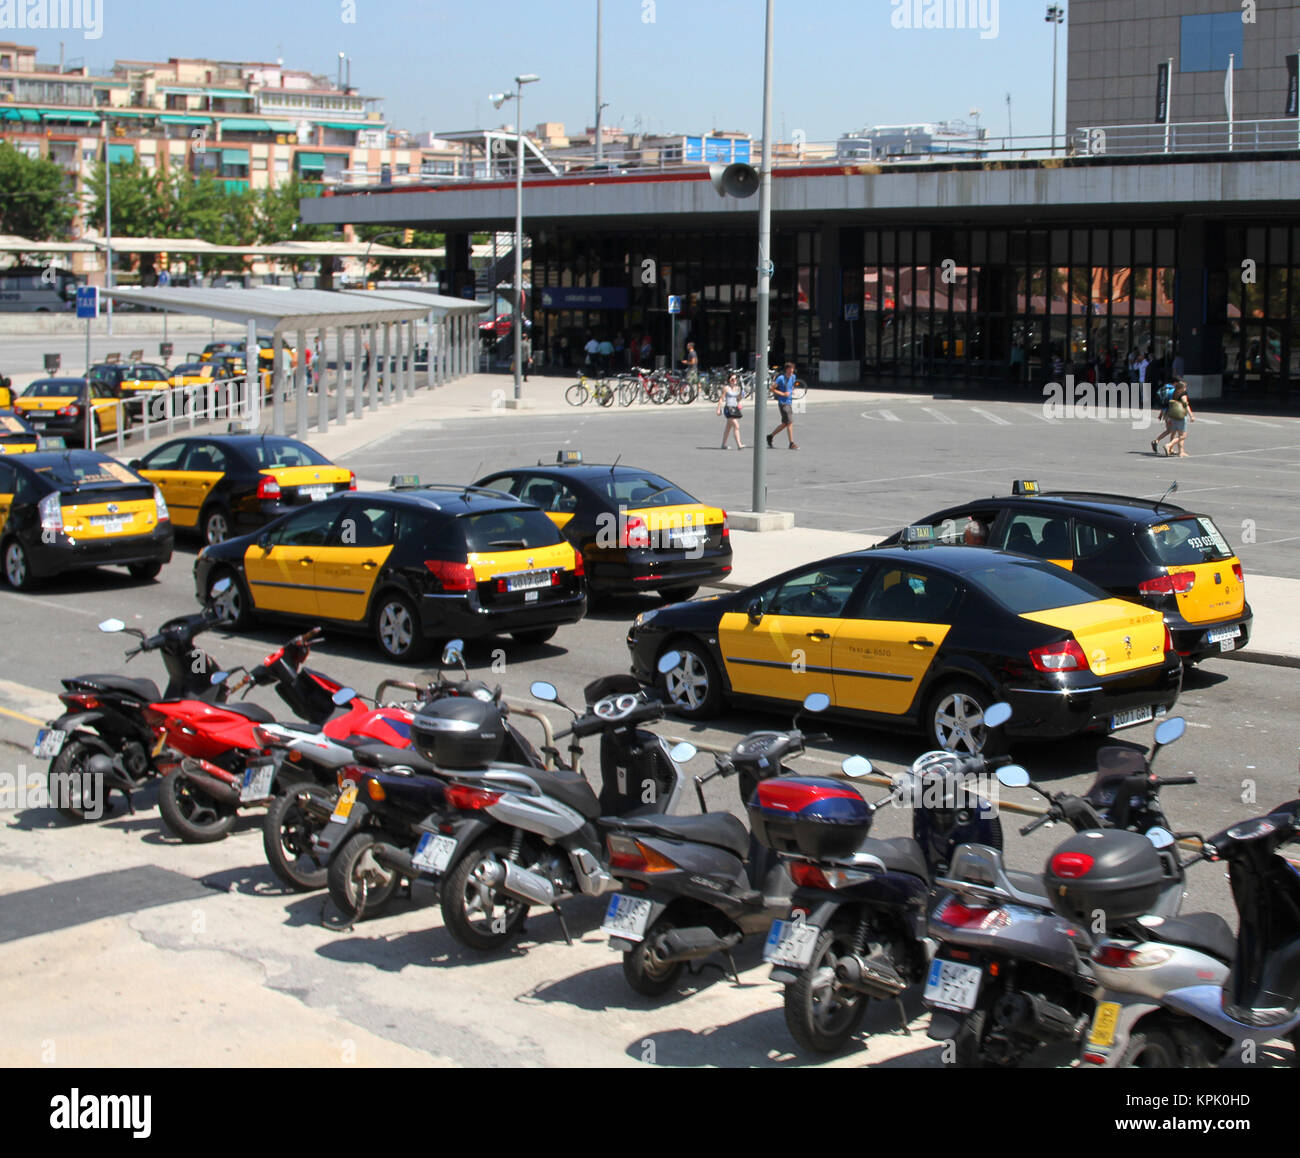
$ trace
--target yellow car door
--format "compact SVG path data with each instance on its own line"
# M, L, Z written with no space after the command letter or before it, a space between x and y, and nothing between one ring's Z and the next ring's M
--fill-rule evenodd
M838 632L832 654L835 671L835 704L846 708L895 715L905 714L911 707L926 674L948 634L959 597L959 588L953 579L919 568L887 564L875 575Z
M4 531L16 489L16 468L0 460L0 534Z
M172 494L176 495L175 502L182 513L183 525L189 527L195 526L211 492L224 478L230 467L229 456L224 449L214 443L194 441L188 444L184 458L178 469L170 474L171 494L164 492L170 509L173 503Z
M315 582L320 616L327 618L361 623L366 618L374 585L396 542L397 514L393 508L380 503L367 504L351 503L334 526L328 543L315 553Z
M184 476L181 468L190 445L184 440L178 440L163 445L148 455L135 466L138 473L159 487L167 504L173 524L180 527L193 527L197 522L198 510L185 504L183 494Z
M835 640L844 623L842 615L862 577L866 564L856 561L832 562L786 577L767 590L758 592L746 611L725 613L720 620L718 646L732 689L737 693L801 702L809 693L825 692L835 704L833 656Z
M323 555L339 511L338 504L326 502L293 514L273 526L246 550L244 560L245 577L255 606L258 610L313 616L320 615L316 570L318 558Z

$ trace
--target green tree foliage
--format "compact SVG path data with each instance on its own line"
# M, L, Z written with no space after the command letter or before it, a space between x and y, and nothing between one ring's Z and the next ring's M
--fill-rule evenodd
M66 185L63 170L57 163L46 159L32 159L7 142L0 142L0 232L39 239L56 239L66 240L75 211L73 197Z
M413 239L409 247L405 246L402 231L394 231L391 226L384 224L358 226L356 232L358 240L364 243L372 242L389 247L422 249L443 247L445 243L445 234L425 230L413 229ZM376 257L372 256L369 262L369 278L373 280L398 280L423 278L440 263L436 259L424 258L414 258L408 259L395 256Z

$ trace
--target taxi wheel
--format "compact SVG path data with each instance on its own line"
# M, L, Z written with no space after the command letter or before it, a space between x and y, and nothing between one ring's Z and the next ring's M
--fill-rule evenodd
M516 631L511 633L513 639L522 646L539 646L547 642L556 634L557 627L523 631Z
M155 561L153 562L132 564L128 565L128 572L135 579L139 581L147 581L155 579L161 572L163 563Z
M3 548L3 561L5 577L11 587L15 590L28 590L36 584L31 568L29 557L25 549L17 539L10 538Z
M704 719L716 716L722 705L721 677L716 666L701 644L693 640L679 640L663 650L676 650L681 657L677 666L660 678L669 703L678 715L690 719Z
M418 613L408 598L396 592L385 592L377 599L373 619L373 631L377 644L386 657L398 662L409 662L418 659L424 652L426 645Z
M993 696L972 681L959 681L942 685L930 698L926 714L926 725L929 735L940 747L964 756L1001 754L1007 745L1004 728L988 729L983 722L984 713L995 701Z
M206 545L216 545L230 537L230 514L225 506L218 504L213 504L203 510L200 520L201 532Z
M223 620L230 621L234 630L242 630L250 626L253 618L252 604L246 587L238 575L231 569L223 567L215 570L209 577L208 590L208 598ZM224 594L218 595L213 592L213 588L223 577L231 580L231 586Z

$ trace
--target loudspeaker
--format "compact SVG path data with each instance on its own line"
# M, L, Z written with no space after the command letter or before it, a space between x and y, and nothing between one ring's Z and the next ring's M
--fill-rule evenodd
M759 174L752 166L739 163L726 165L720 163L709 166L710 178L715 189L720 196L730 196L738 198L748 198L758 191L760 182Z

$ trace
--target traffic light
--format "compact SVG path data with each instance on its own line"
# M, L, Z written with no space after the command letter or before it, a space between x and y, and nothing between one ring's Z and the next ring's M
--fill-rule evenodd
M414 229L408 228L403 231L403 244L408 247L412 245L414 240Z
M167 270L169 267L169 254L166 252L159 252L157 256L158 262L158 268L161 270Z

